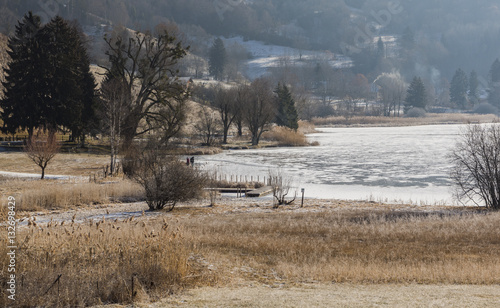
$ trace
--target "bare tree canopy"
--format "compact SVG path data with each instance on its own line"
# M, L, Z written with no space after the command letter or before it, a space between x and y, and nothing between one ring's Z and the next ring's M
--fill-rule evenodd
M269 80L264 78L260 78L255 80L254 80L247 90L248 95L244 95L240 96L245 99L240 103L244 109L243 114L244 119L245 119L252 137L252 145L258 145L262 134L267 126L275 118L276 112L275 100L271 85Z
M477 205L485 206L488 208L497 210L500 209L500 125L496 124L490 125L469 125L465 130L450 157L454 165L452 173L452 178L457 187L457 198L463 202L472 202Z
M24 150L29 159L31 160L41 168L41 179L45 179L45 170L50 161L57 155L60 149L60 144L56 140L56 136L54 131L50 131L47 136L41 136L40 133L36 136L31 136L28 140Z
M180 42L166 31L156 36L137 32L132 35L125 31L125 33L111 38L105 37L108 48L107 54L109 58L111 66L103 68L107 71L107 76L120 80L124 86L130 98L130 109L124 121L122 132L125 144L130 144L134 137L156 130L163 134L163 141L167 141L180 131L185 117L185 103L188 93L185 86L177 80L177 71L175 67L179 59L185 56L188 48L184 48Z

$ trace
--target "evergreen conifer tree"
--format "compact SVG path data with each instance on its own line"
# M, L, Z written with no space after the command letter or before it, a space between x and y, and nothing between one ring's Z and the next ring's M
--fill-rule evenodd
M295 102L293 98L291 93L286 85L279 84L275 90L277 97L277 114L276 123L278 126L282 126L290 128L294 130L298 130L298 114L295 106Z
M497 58L492 65L490 69L490 78L492 83L495 83L500 82L500 60Z
M450 87L450 94L451 102L455 104L455 106L461 109L466 109L468 102L467 93L469 88L469 84L468 79L466 74L463 70L459 68L455 73L452 79Z
M40 64L44 59L38 37L41 26L41 21L39 17L30 12L20 21L19 21L13 36L9 38L8 46L10 50L8 52L11 59L6 70L6 80L3 84L4 86L4 97L0 102L0 107L2 110L0 114L3 121L3 131L9 133L14 133L19 129L27 130L30 137L33 135L35 129L43 123L41 111L43 107L40 103L40 100L45 87L43 73L39 68Z
M210 75L214 77L217 80L222 80L223 78L224 71L227 60L227 56L225 47L223 41L219 38L217 38L210 49L209 54L209 71Z
M420 77L414 77L414 78L407 91L407 94L405 102L408 109L413 108L420 108L425 109L427 104L426 92L424 84Z
M95 97L95 80L90 71L90 63L76 27L72 26L65 20L58 16L42 27L38 16L33 15L30 11L18 25L15 35L11 38L9 43L11 60L9 64L8 76L5 83L5 97L0 103L3 110L4 130L14 134L19 129L26 129L31 137L35 128L43 128L54 131L63 126L71 130L73 137L81 137L84 133L87 124L92 122Z
M479 82L477 73L473 70L470 74L469 81L469 97L470 101L474 104L477 104L479 101Z

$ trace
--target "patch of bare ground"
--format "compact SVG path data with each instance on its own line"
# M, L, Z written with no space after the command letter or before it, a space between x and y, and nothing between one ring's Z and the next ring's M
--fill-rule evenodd
M261 284L254 284L217 288L212 287L196 288L168 298L148 306L149 307L496 307L500 305L500 286L448 285L390 285L328 284L315 283L298 285L291 287L276 288Z
M59 154L51 161L46 170L47 174L69 175L73 176L88 175L102 170L103 166L109 164L109 156L105 155L81 154L68 154ZM35 164L22 152L0 152L0 170L2 171L28 173L41 173L41 169Z

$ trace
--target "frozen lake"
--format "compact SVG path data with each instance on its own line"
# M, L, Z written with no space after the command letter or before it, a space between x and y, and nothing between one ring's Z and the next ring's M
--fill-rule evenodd
M297 187L304 188L306 197L381 201L388 202L405 202L433 204L452 203L452 186L449 176L451 165L446 157L455 145L461 125L440 125L436 126L353 128L330 128L318 129L319 133L308 135L309 141L318 141L321 146L313 147L287 148L271 148L267 149L227 151L219 155L198 157L198 162L210 168L215 168L219 173L228 175L267 176L269 170L279 166L285 174L292 176Z

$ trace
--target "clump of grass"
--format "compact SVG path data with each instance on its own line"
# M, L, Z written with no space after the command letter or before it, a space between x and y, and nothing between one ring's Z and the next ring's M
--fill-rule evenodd
M306 146L311 145L307 141L307 139L304 133L286 127L276 126L271 130L264 133L262 137L267 140L273 141L277 142L279 146Z
M269 279L267 277L278 277L295 281L310 281L364 283L490 284L500 284L500 266L498 258L500 231L497 226L500 222L500 213L476 214L455 212L418 215L411 213L401 213L397 215L389 211L358 211L351 209L342 212L291 213L284 210L277 213L236 215L213 218L200 217L186 221L185 229L190 231L185 235L195 247L209 247L200 251L232 268L249 267L253 269L252 279Z
M180 229L172 227L166 222L157 221L137 222L128 219L122 222L103 221L80 224L68 223L64 225L55 223L40 225L30 221L30 227L18 232L19 247L16 254L16 275L17 279L16 306L59 307L77 307L116 303L131 303L137 301L148 301L171 293L188 286L210 282L212 278L203 273L200 267L196 273L188 261L190 255L184 245ZM6 257L6 237L0 239L0 253ZM0 306L9 305L4 291L4 296L0 297ZM0 281L2 286L6 286L8 275L2 275ZM0 258L1 268L6 269L8 259ZM61 276L57 283L53 284L58 276Z
M315 133L317 132L314 124L308 121L299 121L299 127L298 131L304 134L310 134Z

